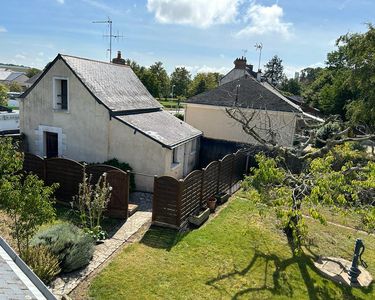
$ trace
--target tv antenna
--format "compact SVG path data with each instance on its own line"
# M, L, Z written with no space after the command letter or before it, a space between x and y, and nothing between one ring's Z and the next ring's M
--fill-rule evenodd
M258 71L260 70L261 56L263 45L262 43L256 43L254 46L256 49L257 52L259 49L259 60L258 67Z
M109 53L109 62L113 61L112 60L112 38L117 39L124 36L117 33L117 35L116 35L112 33L112 25L113 21L108 17L108 19L103 21L94 21L91 23L101 23L108 24L109 28L109 34L107 35L103 35L103 37L108 37L109 39L109 47L107 50Z

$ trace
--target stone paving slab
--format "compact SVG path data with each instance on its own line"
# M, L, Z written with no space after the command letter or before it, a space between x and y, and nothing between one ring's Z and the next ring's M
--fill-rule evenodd
M101 265L122 245L144 225L148 222L151 222L152 212L138 211L131 216L110 239L105 240L104 243L95 246L93 258L89 264L83 269L66 274L62 274L52 282L51 287L53 292L56 297L60 298L64 295L68 294L82 281Z
M341 258L329 257L322 257L316 262L313 263L321 273L325 276L334 281L339 283L343 283L350 286L357 287L368 287L371 283L373 279L370 273L365 269L361 266L359 266L360 274L358 278L358 284L352 284L349 277L348 273L351 267L351 262Z

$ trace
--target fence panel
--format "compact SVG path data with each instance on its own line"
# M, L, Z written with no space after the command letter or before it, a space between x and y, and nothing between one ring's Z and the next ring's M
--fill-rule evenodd
M246 175L246 166L247 156L245 152L240 150L234 154L233 177L233 183L235 183L242 179L244 175L245 173Z
M219 174L219 170L220 164L218 161L212 161L207 167L203 169L203 173L202 194L202 201L204 202L218 193Z
M220 159L219 179L219 190L218 188L219 193L223 193L227 191L232 185L233 173L233 169L234 155L232 154L227 154L221 161Z
M189 215L196 211L200 208L202 196L201 191L202 193L202 180L203 170L195 170L188 175L183 181L183 188L181 202L181 212L180 221L182 225L188 219Z
M128 213L129 188L129 175L121 170L111 170L107 172L107 180L108 184L112 187L111 198L108 204L107 209L105 213L106 215L111 217L118 218L127 219Z
M46 172L46 179L45 181L48 186L54 183L59 183L59 187L55 193L57 199L66 202L71 202L73 196L78 194L79 185L82 181L83 177L83 165L75 161L69 159L59 158L51 158L45 160Z
M45 164L44 159L36 155L29 153L25 153L24 155L23 170L27 172L28 173L32 173L38 176L40 179L45 180Z
M152 217L152 221L155 222L167 224L178 227L180 226L180 214L179 210L181 197L182 183L174 178L169 176L164 176L160 177L155 177L154 182L153 209Z

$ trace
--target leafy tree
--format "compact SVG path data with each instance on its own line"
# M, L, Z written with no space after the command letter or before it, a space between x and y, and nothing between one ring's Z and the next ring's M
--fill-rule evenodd
M13 82L9 84L9 91L12 92L22 92L23 90L22 86L18 83L17 82Z
M187 94L188 88L191 81L191 75L189 71L184 67L177 67L171 75L171 85L174 85L174 95L177 96L185 96L186 98Z
M211 72L209 73L200 73L196 74L196 75L192 81L189 86L188 93L189 96L193 96L198 94L209 90L214 88L218 86L218 83L220 75L219 73L215 73Z
M6 211L10 216L12 221L11 225L12 233L17 242L18 250L21 255L28 252L30 239L39 226L53 219L55 214L51 199L55 189L58 188L56 184L49 187L44 186L44 182L40 180L34 175L23 175L21 172L23 164L23 155L17 151L17 145L12 144L11 138L2 138L0 141L0 153L1 157L0 164L0 207Z
M149 71L151 75L155 78L156 78L155 83L154 81L155 85L153 88L154 92L154 97L166 97L170 95L170 80L168 75L164 67L163 66L162 62L159 61L150 66Z
M42 71L36 68L31 68L26 71L26 76L30 78L37 74L41 72Z
M0 84L0 105L7 106L7 102L8 96L7 94L9 91L8 87L2 84Z
M279 84L283 78L284 75L283 72L282 60L276 55L265 65L265 72L264 74L267 79L275 86Z
M319 74L323 69L324 68L319 67L315 68L309 67L302 70L301 71L300 77L299 79L301 84L304 85L308 85L315 81Z
M286 79L282 81L280 88L283 91L293 95L301 95L301 86L298 80L296 79L290 78L292 79Z

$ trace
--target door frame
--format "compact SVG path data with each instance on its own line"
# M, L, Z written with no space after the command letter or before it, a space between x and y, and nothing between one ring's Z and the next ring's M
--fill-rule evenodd
M58 139L57 137L58 143L58 157L60 157L63 155L62 146L63 146L62 139L63 134L62 133L62 128L49 126L43 125L39 125L38 129L39 141L39 155L43 157L47 156L46 155L45 132L48 132L57 133Z

